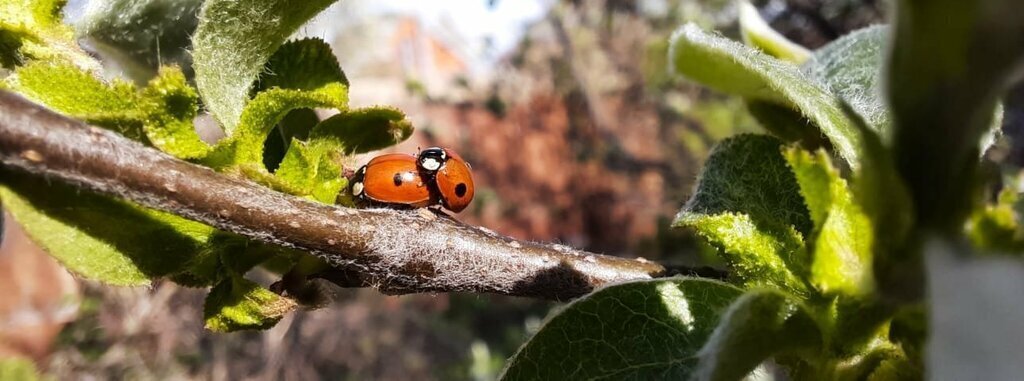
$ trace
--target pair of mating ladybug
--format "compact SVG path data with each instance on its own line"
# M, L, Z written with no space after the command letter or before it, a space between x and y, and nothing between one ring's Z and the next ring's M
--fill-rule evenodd
M375 157L355 173L351 181L351 194L366 202L419 208L440 204L444 207L455 212L459 212L466 208L474 196L474 185L470 166L456 153L447 149L435 147L422 150L417 156L401 153L387 154Z

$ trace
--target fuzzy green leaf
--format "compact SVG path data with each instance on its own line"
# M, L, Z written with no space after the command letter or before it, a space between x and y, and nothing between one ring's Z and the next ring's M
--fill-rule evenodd
M52 63L68 63L80 69L92 72L98 72L100 68L99 63L83 51L74 39L70 28L62 23L62 10L67 0L0 0L0 54L0 66L10 69L34 60L39 60Z
M395 145L411 136L413 129L412 124L400 110L387 106L374 106L352 110L339 114L325 120L315 127L310 135L310 142L322 141L330 145L348 155L363 153L381 149Z
M254 329L259 330L271 328L286 314L294 310L298 305L290 299L281 296L253 282L236 275L226 278L211 290L205 301L204 310L205 327L211 331L220 332L229 332Z
M699 364L694 379L712 381L738 380L743 378L765 360L774 355L801 351L810 352L820 348L823 342L822 333L812 315L802 303L792 296L772 290L754 290L742 295L728 308L715 330L699 353Z
M342 159L340 151L335 149L330 145L319 142L304 142L296 139L292 141L291 145L275 175L275 176L299 192L295 195L309 196L322 203L333 204L341 190L348 184L347 179L343 176L341 163Z
M884 143L889 140L891 121L890 115L881 95L881 68L885 49L889 36L889 28L885 26L874 26L861 29L845 35L815 51L813 57L803 65L803 69L811 78L829 89L863 119L871 129L881 136Z
M795 148L786 151L785 156L797 179L802 194L815 224L815 232L808 241L814 247L810 281L822 292L827 294L841 292L847 295L863 296L873 291L872 262L872 226L868 218L855 202L847 183L832 166L827 154L821 150L815 154Z
M161 150L179 158L188 159L204 157L211 151L211 147L200 139L193 123L198 111L198 96L187 82L183 73L178 68L164 67L159 76L153 79L141 94L140 110L145 116L143 128L150 142Z
M712 152L698 181L696 192L675 218L674 226L695 228L696 232L719 248L739 279L746 285L768 285L782 288L798 295L807 295L807 284L802 280L809 272L809 261L802 239L812 233L813 223L801 196L799 184L782 154L782 142L776 138L760 135L740 135L721 142Z
M693 24L687 24L673 34L670 54L675 72L717 90L741 96L747 99L772 103L799 111L802 115L814 123L829 140L832 146L851 166L856 168L860 161L861 134L843 111L841 100L820 84L810 79L794 64L780 60L741 44L703 31ZM805 132L798 135L805 136L811 132Z
M165 213L142 208L123 202L85 192L72 187L12 172L3 172L0 182L0 197L4 202L4 206L23 227L31 238L71 271L83 277L115 285L132 286L149 284L151 278L169 275L186 269L190 262L207 247L203 244L215 230L208 226Z
M134 87L129 83L115 79L109 84L101 81L91 74L69 64L53 64L42 62L34 62L20 68L7 80L10 88L29 98L50 108L74 118L81 119L91 124L109 128L133 139L139 140L143 139L142 124L143 117L137 107L139 99Z
M811 57L811 52L805 48L789 40L769 26L766 21L762 19L756 8L746 0L739 2L739 15L740 31L744 41L748 45L756 47L768 54L779 59L797 64L801 64Z
M542 327L508 362L501 380L634 379L688 379L697 364L696 354L717 324L722 311L741 294L741 290L717 281L687 278L672 278L628 283L608 286L575 301L550 317Z
M88 3L79 22L75 26L77 36L83 39L107 60L115 61L125 74L139 84L144 84L156 76L161 65L176 65L181 67L187 77L191 76L191 57L188 51L198 23L198 12L203 0L111 0Z
M281 44L304 23L331 4L335 0L317 0L297 2L278 0L237 1L231 0L209 0L204 3L200 15L200 21L193 40L193 55L197 86L205 104L222 124L229 135L242 123L244 108L249 99L250 89L268 60Z
M340 83L348 87L349 83L337 60L330 46L324 40L317 38L307 38L286 42L278 48L266 63L264 71L260 73L253 89L257 92L275 87L310 91L314 91L332 83Z
M321 122L311 131L307 142L293 141L280 166L275 175L280 179L296 189L301 190L300 195L312 195L314 199L326 203L334 203L338 193L348 183L341 174L341 156L362 153L392 146L408 138L414 130L402 112L390 107L378 106L342 112Z
M1024 68L1024 18L1020 14L1020 2L1015 0L960 1L956 0L917 1L901 0L897 4L895 37L888 57L887 92L892 108L895 133L893 141L894 158L899 172L907 185L915 205L916 222L924 229L937 230L953 233L960 230L974 203L976 171L981 141L991 127L998 100Z
M208 161L211 166L218 167L237 165L263 166L265 145L268 135L292 111L302 109L324 108L347 109L348 93L347 81L328 45L319 39L306 39L285 43L269 61L256 89L260 90L245 107L237 130L227 139L217 146L217 150Z

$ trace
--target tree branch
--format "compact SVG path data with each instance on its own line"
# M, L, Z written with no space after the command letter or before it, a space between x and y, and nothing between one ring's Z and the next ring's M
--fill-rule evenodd
M386 293L444 292L461 291L491 293L562 300L580 296L599 286L613 282L654 277L666 272L659 264L590 253L559 245L518 241L482 228L471 227L428 210L354 209L320 204L277 192L242 179L233 178L174 158L105 129L89 126L65 117L8 92L0 91L0 162L3 166L67 182L99 193L126 199L154 209L166 211L256 240L308 251L343 269L352 278L353 273L362 285L371 285Z

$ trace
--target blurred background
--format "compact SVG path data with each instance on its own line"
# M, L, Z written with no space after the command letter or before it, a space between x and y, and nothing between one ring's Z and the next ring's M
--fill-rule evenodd
M646 258L679 265L714 265L711 248L702 247L689 233L669 229L668 222L687 199L704 158L717 141L734 134L761 131L739 100L725 97L669 76L666 67L668 38L675 28L689 21L738 39L735 4L727 0L467 0L440 2L345 0L328 9L298 34L319 37L331 44L351 83L351 105L390 104L404 110L414 122L416 134L391 151L415 153L418 148L439 145L455 149L472 164L478 187L475 201L458 219L522 239L559 242L607 254ZM493 380L505 362L555 304L508 297L460 294L384 296L372 290L336 290L336 302L326 309L294 313L267 332L212 334L202 328L203 291L159 282L149 289L112 288L74 278L26 239L20 229L7 218L0 260L0 358L24 358L46 375L59 379L418 379ZM789 38L811 49L853 30L885 20L890 4L873 0L772 0L755 2L765 20ZM104 38L104 27L89 23L89 16L102 11L104 2L80 0L69 3L67 20L90 27L81 40L91 51L107 60L109 73L137 79L146 77L147 65L124 64L124 47ZM1024 91L1018 88L1008 99L1004 142L992 153L999 161L1021 165L1022 151L1011 139L1024 133ZM146 49L135 61L188 64L187 54L166 39L187 37L190 31L168 30L154 24L140 40L164 42L159 58ZM176 25L186 25L200 2L192 0ZM269 274L255 273L250 276L270 281Z

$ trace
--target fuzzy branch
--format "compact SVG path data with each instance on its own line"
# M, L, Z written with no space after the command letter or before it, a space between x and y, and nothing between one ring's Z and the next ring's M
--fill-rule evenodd
M11 93L0 91L0 162L5 167L66 182L99 193L126 199L154 209L166 211L256 240L308 251L336 265L344 275L345 283L376 287L386 293L445 292L460 291L501 294L562 300L580 296L606 283L662 276L666 269L655 263L594 254L559 245L518 241L481 228L471 227L427 210L355 209L320 204L283 194L242 179L233 178L174 158L109 131L69 119Z

